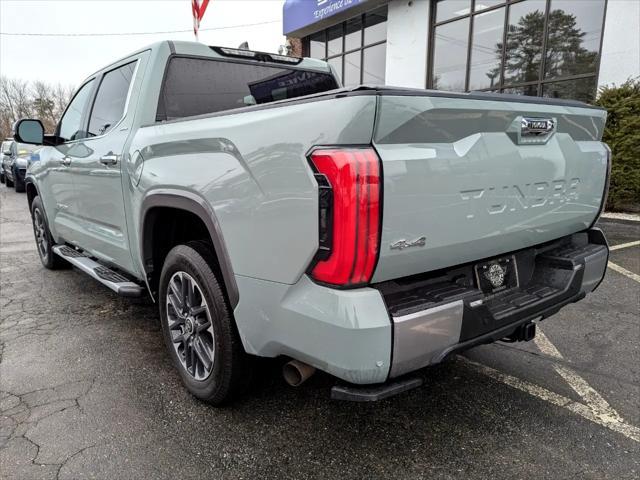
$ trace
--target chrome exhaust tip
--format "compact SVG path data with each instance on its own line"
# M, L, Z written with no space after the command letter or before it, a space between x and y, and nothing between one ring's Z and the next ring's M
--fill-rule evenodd
M293 359L285 364L282 371L284 379L289 386L298 387L314 374L316 370L314 367L302 362Z

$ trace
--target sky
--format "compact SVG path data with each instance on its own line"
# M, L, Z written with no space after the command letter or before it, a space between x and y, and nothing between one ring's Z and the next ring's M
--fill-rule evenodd
M85 77L123 56L153 42L168 39L194 41L190 0L39 0L0 0L0 74L12 78L39 80L67 85L78 86ZM204 44L235 47L247 40L251 50L275 52L285 41L282 31L282 12L283 0L211 0L200 26L199 40ZM6 35L17 33L48 34L80 34L148 32L162 32L188 30L183 33L165 33L138 35L87 36L26 36Z

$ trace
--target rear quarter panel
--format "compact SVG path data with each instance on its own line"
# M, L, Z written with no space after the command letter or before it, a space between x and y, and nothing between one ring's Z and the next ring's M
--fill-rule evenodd
M304 272L315 253L318 245L317 186L305 156L314 145L370 144L372 136L375 112L375 96L357 97L337 98L275 106L268 108L167 122L141 128L137 131L131 147L132 156L140 155L143 160L139 183L134 192L132 217L135 231L140 231L140 206L145 196L164 188L181 189L200 196L212 209L221 228L234 274L290 284L295 283Z

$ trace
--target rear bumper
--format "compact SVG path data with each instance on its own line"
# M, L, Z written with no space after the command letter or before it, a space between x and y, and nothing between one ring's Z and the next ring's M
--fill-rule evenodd
M514 254L518 267L518 286L497 294L483 294L473 283L467 284L464 276L465 266L455 270L452 276L425 285L417 280L416 288L404 290L404 298L399 298L397 291L392 293L388 285L381 288L390 311L394 329L393 360L389 376L393 378L426 366L438 363L450 354L513 335L519 327L534 320L541 320L554 314L565 305L580 300L599 285L605 274L609 251L605 237L599 229L593 229L544 246L525 250ZM421 300L428 308L415 309Z
M294 286L236 275L240 301L233 312L245 350L254 355L269 357L284 355L304 362L352 384L378 384L443 360L447 355L512 335L523 324L552 315L565 305L579 300L597 287L605 273L609 249L601 230L593 229L551 243L512 253L518 265L518 286L500 293L487 295L478 290L472 277L473 265L464 265L432 274L407 278L352 290L339 290L316 284L305 275Z

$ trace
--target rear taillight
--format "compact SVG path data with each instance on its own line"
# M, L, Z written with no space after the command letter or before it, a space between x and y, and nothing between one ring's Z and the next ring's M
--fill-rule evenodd
M319 186L319 250L311 269L310 275L317 281L338 286L355 286L368 283L373 273L379 249L380 203L381 184L379 159L373 148L350 148L346 149L320 149L313 152L310 158L316 170L315 176Z

